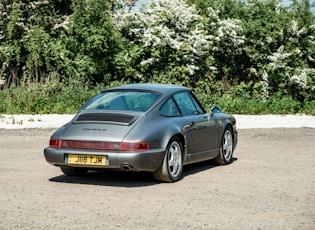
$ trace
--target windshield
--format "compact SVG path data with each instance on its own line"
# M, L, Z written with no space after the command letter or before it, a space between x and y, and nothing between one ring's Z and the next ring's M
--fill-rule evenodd
M145 111L159 98L160 94L156 92L146 91L108 91L99 94L93 98L87 103L83 109L88 110L117 110L138 111Z

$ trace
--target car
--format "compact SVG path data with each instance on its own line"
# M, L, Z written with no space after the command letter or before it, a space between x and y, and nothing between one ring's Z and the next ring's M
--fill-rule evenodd
M98 170L117 169L127 171L140 171L151 172L156 180L160 182L174 182L182 179L184 165L212 159L216 164L223 165L230 164L233 160L233 153L238 141L238 133L236 127L236 120L234 116L222 112L219 106L212 106L209 112L207 112L190 89L183 86L168 84L158 84L145 83L141 84L127 84L109 88L92 97L78 112L70 122L54 132L49 141L49 146L44 149L45 160L52 165L60 167L61 171L68 176L79 176L84 175L90 170Z

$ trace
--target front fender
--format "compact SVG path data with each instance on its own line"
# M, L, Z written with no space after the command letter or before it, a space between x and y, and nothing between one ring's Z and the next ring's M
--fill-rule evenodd
M238 133L236 127L236 120L234 116L229 114L221 113L217 113L219 114L215 114L218 124L219 128L219 132L218 134L221 139L219 140L222 140L224 132L227 128L230 128L232 131L234 144L233 142L233 148L234 150L236 146L238 141Z

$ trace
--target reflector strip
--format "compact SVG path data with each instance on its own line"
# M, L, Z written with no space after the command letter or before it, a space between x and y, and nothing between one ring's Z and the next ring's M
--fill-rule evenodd
M86 149L105 150L120 150L120 143L110 142L102 142L84 141L77 141L67 140L63 140L61 146L61 148L65 148L82 149Z
M109 142L87 141L81 141L69 140L51 139L50 142L49 147L54 148L62 148L81 149L102 150L108 150L129 151L139 151L148 150L149 146L147 142L138 142L134 143L124 142Z

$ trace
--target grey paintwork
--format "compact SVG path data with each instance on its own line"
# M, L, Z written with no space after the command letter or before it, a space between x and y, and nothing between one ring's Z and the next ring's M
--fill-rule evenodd
M149 143L150 150L138 152L105 151L93 150L65 149L57 149L48 147L44 149L44 154L47 161L51 164L57 166L72 166L65 163L65 154L82 154L103 155L107 155L107 164L101 167L97 166L98 169L120 168L125 164L131 166L132 170L154 172L162 163L168 143L172 137L177 136L182 140L185 154L183 163L188 164L214 158L218 155L224 131L228 125L233 132L234 138L233 148L235 148L237 143L236 119L231 115L221 113L206 112L196 115L173 117L165 117L161 115L159 111L164 102L173 95L181 91L190 91L185 87L172 85L158 84L132 84L107 89L110 90L147 90L160 92L162 95L146 112L124 111L88 111L81 109L73 119L72 121L59 129L51 136L54 139L94 141L131 142L137 142L144 141ZM77 121L80 116L92 114L101 116L105 113L109 116L124 115L133 117L131 123L98 121ZM75 168L82 167L87 168L87 166L80 166L76 165ZM95 166L88 166L89 169L95 169Z

